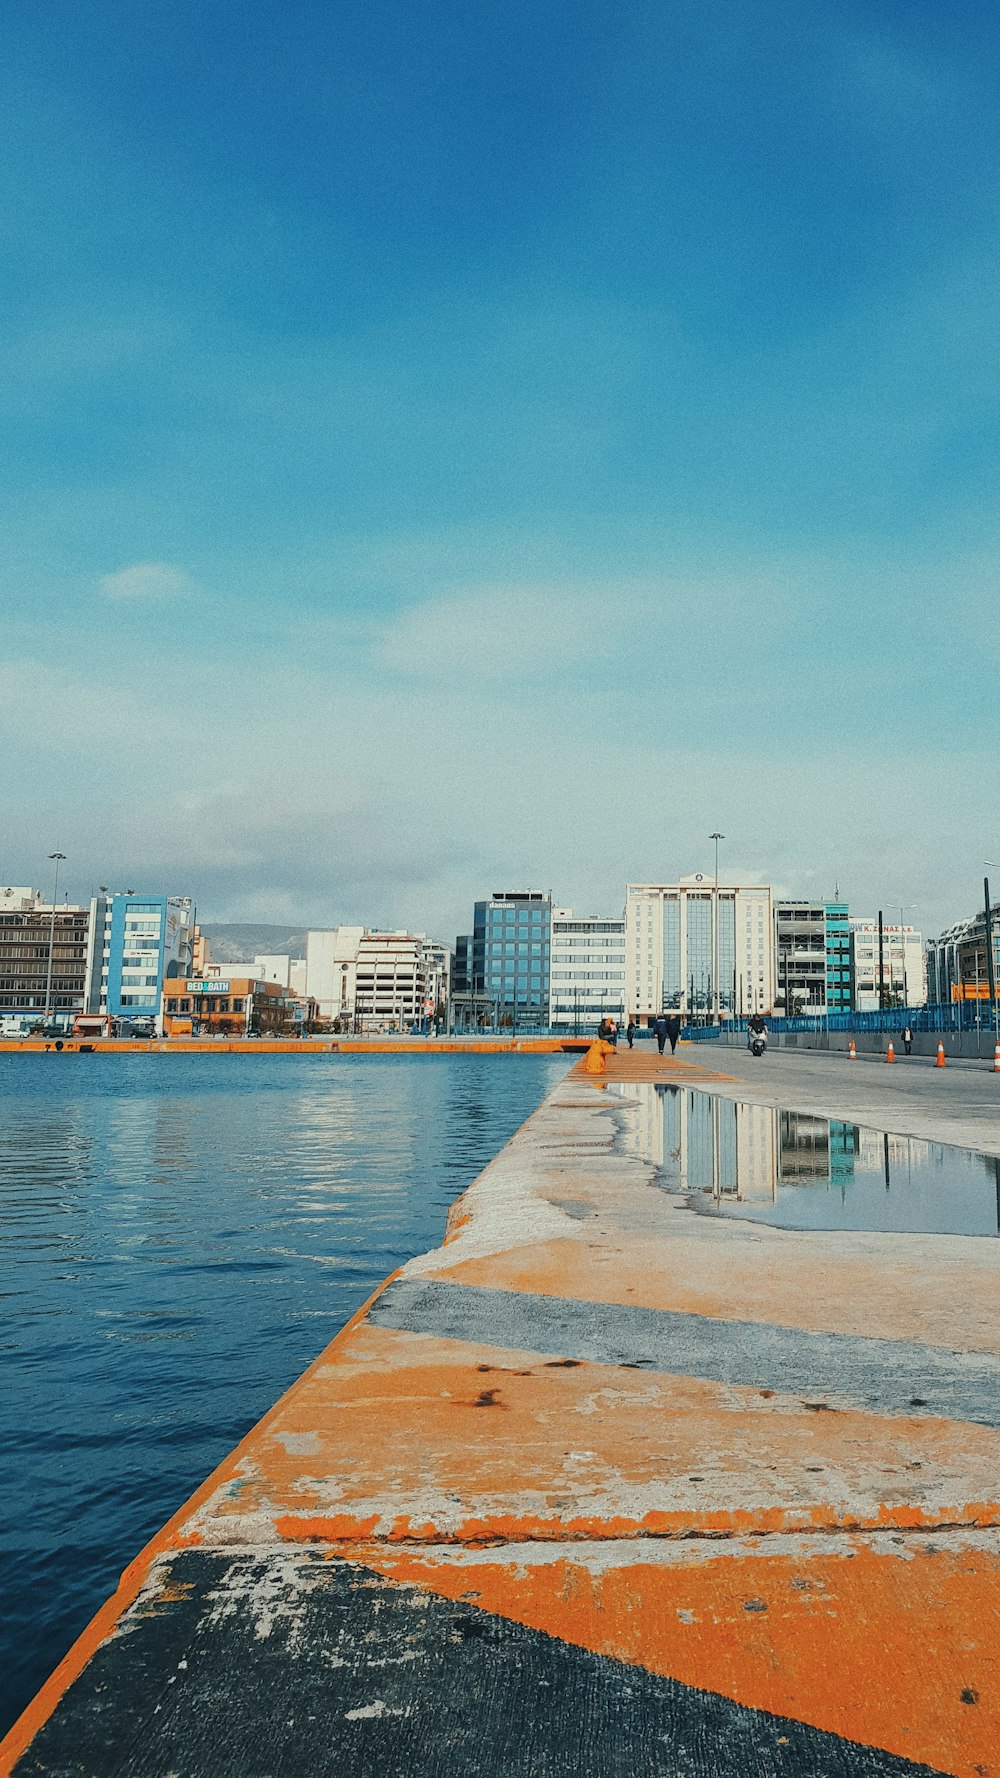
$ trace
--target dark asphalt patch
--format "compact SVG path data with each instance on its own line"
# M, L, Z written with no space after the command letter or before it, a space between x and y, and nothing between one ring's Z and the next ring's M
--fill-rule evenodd
M368 1320L379 1326L491 1346L573 1358L613 1366L635 1367L798 1396L805 1406L819 1412L830 1408L826 1395L843 1405L888 1416L942 1417L1000 1428L1000 1358L981 1352L963 1353L917 1343L809 1331L759 1322L717 1319L672 1311L582 1301L431 1280L403 1279L390 1284L369 1311Z
M162 1560L153 1574L158 1584L126 1613L118 1634L99 1649L14 1769L14 1778L372 1778L745 1778L912 1778L932 1769L595 1654L467 1605L432 1597L353 1565L303 1553L233 1555L190 1550Z

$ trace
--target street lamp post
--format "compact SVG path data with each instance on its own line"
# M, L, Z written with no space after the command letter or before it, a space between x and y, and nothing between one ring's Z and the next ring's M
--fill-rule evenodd
M908 1005L908 982L906 964L904 918L904 910L913 910L920 904L901 904L899 909L900 915L901 970L902 978L903 1001L904 1005ZM890 964L890 982L891 980L891 962Z
M996 984L993 951L991 905L989 879L985 877L984 884L985 936L988 990L991 1005L992 1017L996 1041L1000 1041L1000 1024L998 1024L998 1010L996 994ZM984 861L989 868L995 861Z
M55 852L48 857L54 864L54 882L52 904L50 919L50 941L48 955L44 1023L47 1028L50 1021L51 1013L55 921L58 886L59 864L65 860L65 855L60 852Z
M724 834L717 831L708 836L714 841L715 847L714 893L713 898L712 923L712 1001L713 1023L718 1024L720 1020L720 1000L718 976L719 972L719 842L725 838Z

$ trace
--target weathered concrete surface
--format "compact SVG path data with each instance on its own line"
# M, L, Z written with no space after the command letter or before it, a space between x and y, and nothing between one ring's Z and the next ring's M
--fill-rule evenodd
M804 1233L689 1214L628 1150L629 1078L676 1080L876 1123L903 1130L922 1115L938 1140L984 1141L993 1107L976 1099L980 1128L970 1137L964 1099L938 1070L921 1105L836 1058L772 1057L710 1075L686 1052L670 1063L644 1051L610 1057L605 1078L570 1074L456 1206L445 1246L407 1266L347 1328L125 1575L121 1588L4 1746L16 1778L113 1774L525 1774L765 1774L1000 1773L1000 1241L963 1237Z

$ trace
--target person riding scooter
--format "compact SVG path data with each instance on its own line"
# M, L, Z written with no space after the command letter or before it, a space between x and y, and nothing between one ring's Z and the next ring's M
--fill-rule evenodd
M767 1027L761 1014L755 1013L748 1019L748 1047L753 1057L760 1057L765 1051L767 1044Z

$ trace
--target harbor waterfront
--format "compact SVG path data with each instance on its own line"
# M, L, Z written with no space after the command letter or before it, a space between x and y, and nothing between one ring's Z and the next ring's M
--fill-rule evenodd
M200 1054L0 1055L0 1237L4 1300L0 1434L0 1734L7 1729L149 1537L311 1360L388 1272L441 1237L448 1206L536 1105L567 1065L561 1056L372 1055L363 1061L327 1055L226 1054L205 1043Z
M147 1547L5 1743L0 1768L24 1778L171 1772L182 1778L402 1774L708 1778L896 1778L930 1772L993 1778L1000 1735L997 1622L1000 1617L1000 1243L994 1234L886 1232L859 1206L856 1226L780 1227L751 1220L763 1178L759 1152L742 1176L748 1217L697 1215L670 1172L694 1152L668 1146L649 1091L704 1095L695 1122L725 1104L792 1109L775 1123L774 1184L816 1186L823 1120L856 1119L859 1162L882 1117L887 1190L913 1190L900 1145L921 1125L960 1228L967 1161L1000 1156L997 1082L988 1074L901 1071L824 1056L727 1057L730 1070L644 1051L590 1056L569 1072L451 1210L445 1244L401 1266Z

